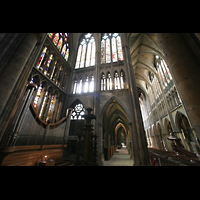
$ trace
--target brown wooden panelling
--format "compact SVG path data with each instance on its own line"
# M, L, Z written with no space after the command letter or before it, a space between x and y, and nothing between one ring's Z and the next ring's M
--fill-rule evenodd
M10 147L13 148L13 152L5 156L1 166L34 166L39 164L39 160L42 159L40 158L46 155L48 158L49 159L53 159L64 156L63 155L64 148L63 150L62 145L44 145L41 151L40 149L40 145L35 145L37 146L22 146ZM52 165L53 161L52 163L49 165ZM66 145L63 146L66 147Z

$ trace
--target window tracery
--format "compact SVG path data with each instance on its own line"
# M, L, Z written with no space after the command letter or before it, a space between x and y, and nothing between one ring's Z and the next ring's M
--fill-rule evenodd
M85 111L85 107L84 109L83 104L79 103L81 104L77 104L72 111L71 118L71 120L84 120Z
M120 33L108 33L110 34L105 33L102 35L101 46L101 63L108 63L115 62L123 60L122 46L121 42L121 38L119 34Z
M92 34L90 33L86 33L80 42L77 54L76 64L75 65L75 69L77 69L87 67L94 66L95 64L95 57L96 47L95 40Z
M155 55L155 60L156 68L158 72L158 74L160 78L163 88L165 89L172 79L172 77L168 67L164 59L161 58L157 55Z
M94 76L92 75L91 74L89 78L87 75L85 79L79 78L78 81L75 77L73 89L73 94L79 94L83 93L94 92Z

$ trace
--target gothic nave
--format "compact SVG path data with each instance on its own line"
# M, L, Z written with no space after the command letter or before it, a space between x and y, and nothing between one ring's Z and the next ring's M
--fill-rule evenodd
M200 107L199 103L200 95L200 33L195 33L0 33L0 89L1 93L0 104L0 166L113 166L117 165L142 166L187 166L200 165Z

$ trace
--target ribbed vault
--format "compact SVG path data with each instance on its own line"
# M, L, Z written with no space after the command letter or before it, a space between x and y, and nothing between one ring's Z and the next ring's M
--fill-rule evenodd
M151 82L150 82L148 77L149 75L149 71L155 75L157 78L158 76L157 72L154 66L154 59L155 55L159 55L162 58L164 58L164 55L159 44L156 36L155 33L130 33L129 36L129 44L131 57L137 86L143 90L146 94L146 84L148 84L151 88Z

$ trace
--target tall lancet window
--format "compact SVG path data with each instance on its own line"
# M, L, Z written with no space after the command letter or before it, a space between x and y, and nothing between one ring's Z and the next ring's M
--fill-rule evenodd
M117 71L115 71L114 79L115 89L121 89L120 86L120 81L119 76Z
M108 72L107 75L107 90L112 90L112 81L110 72Z
M76 69L87 67L94 66L95 64L95 57L96 47L95 40L92 34L91 33L87 33L81 38L80 43L78 48L77 57L76 61L75 68Z
M121 37L120 37L119 33L104 33L103 35L102 33L101 48L101 63L108 63L115 62L123 60L122 45L121 41Z
M105 75L102 71L101 78L101 91L106 90L106 82Z

